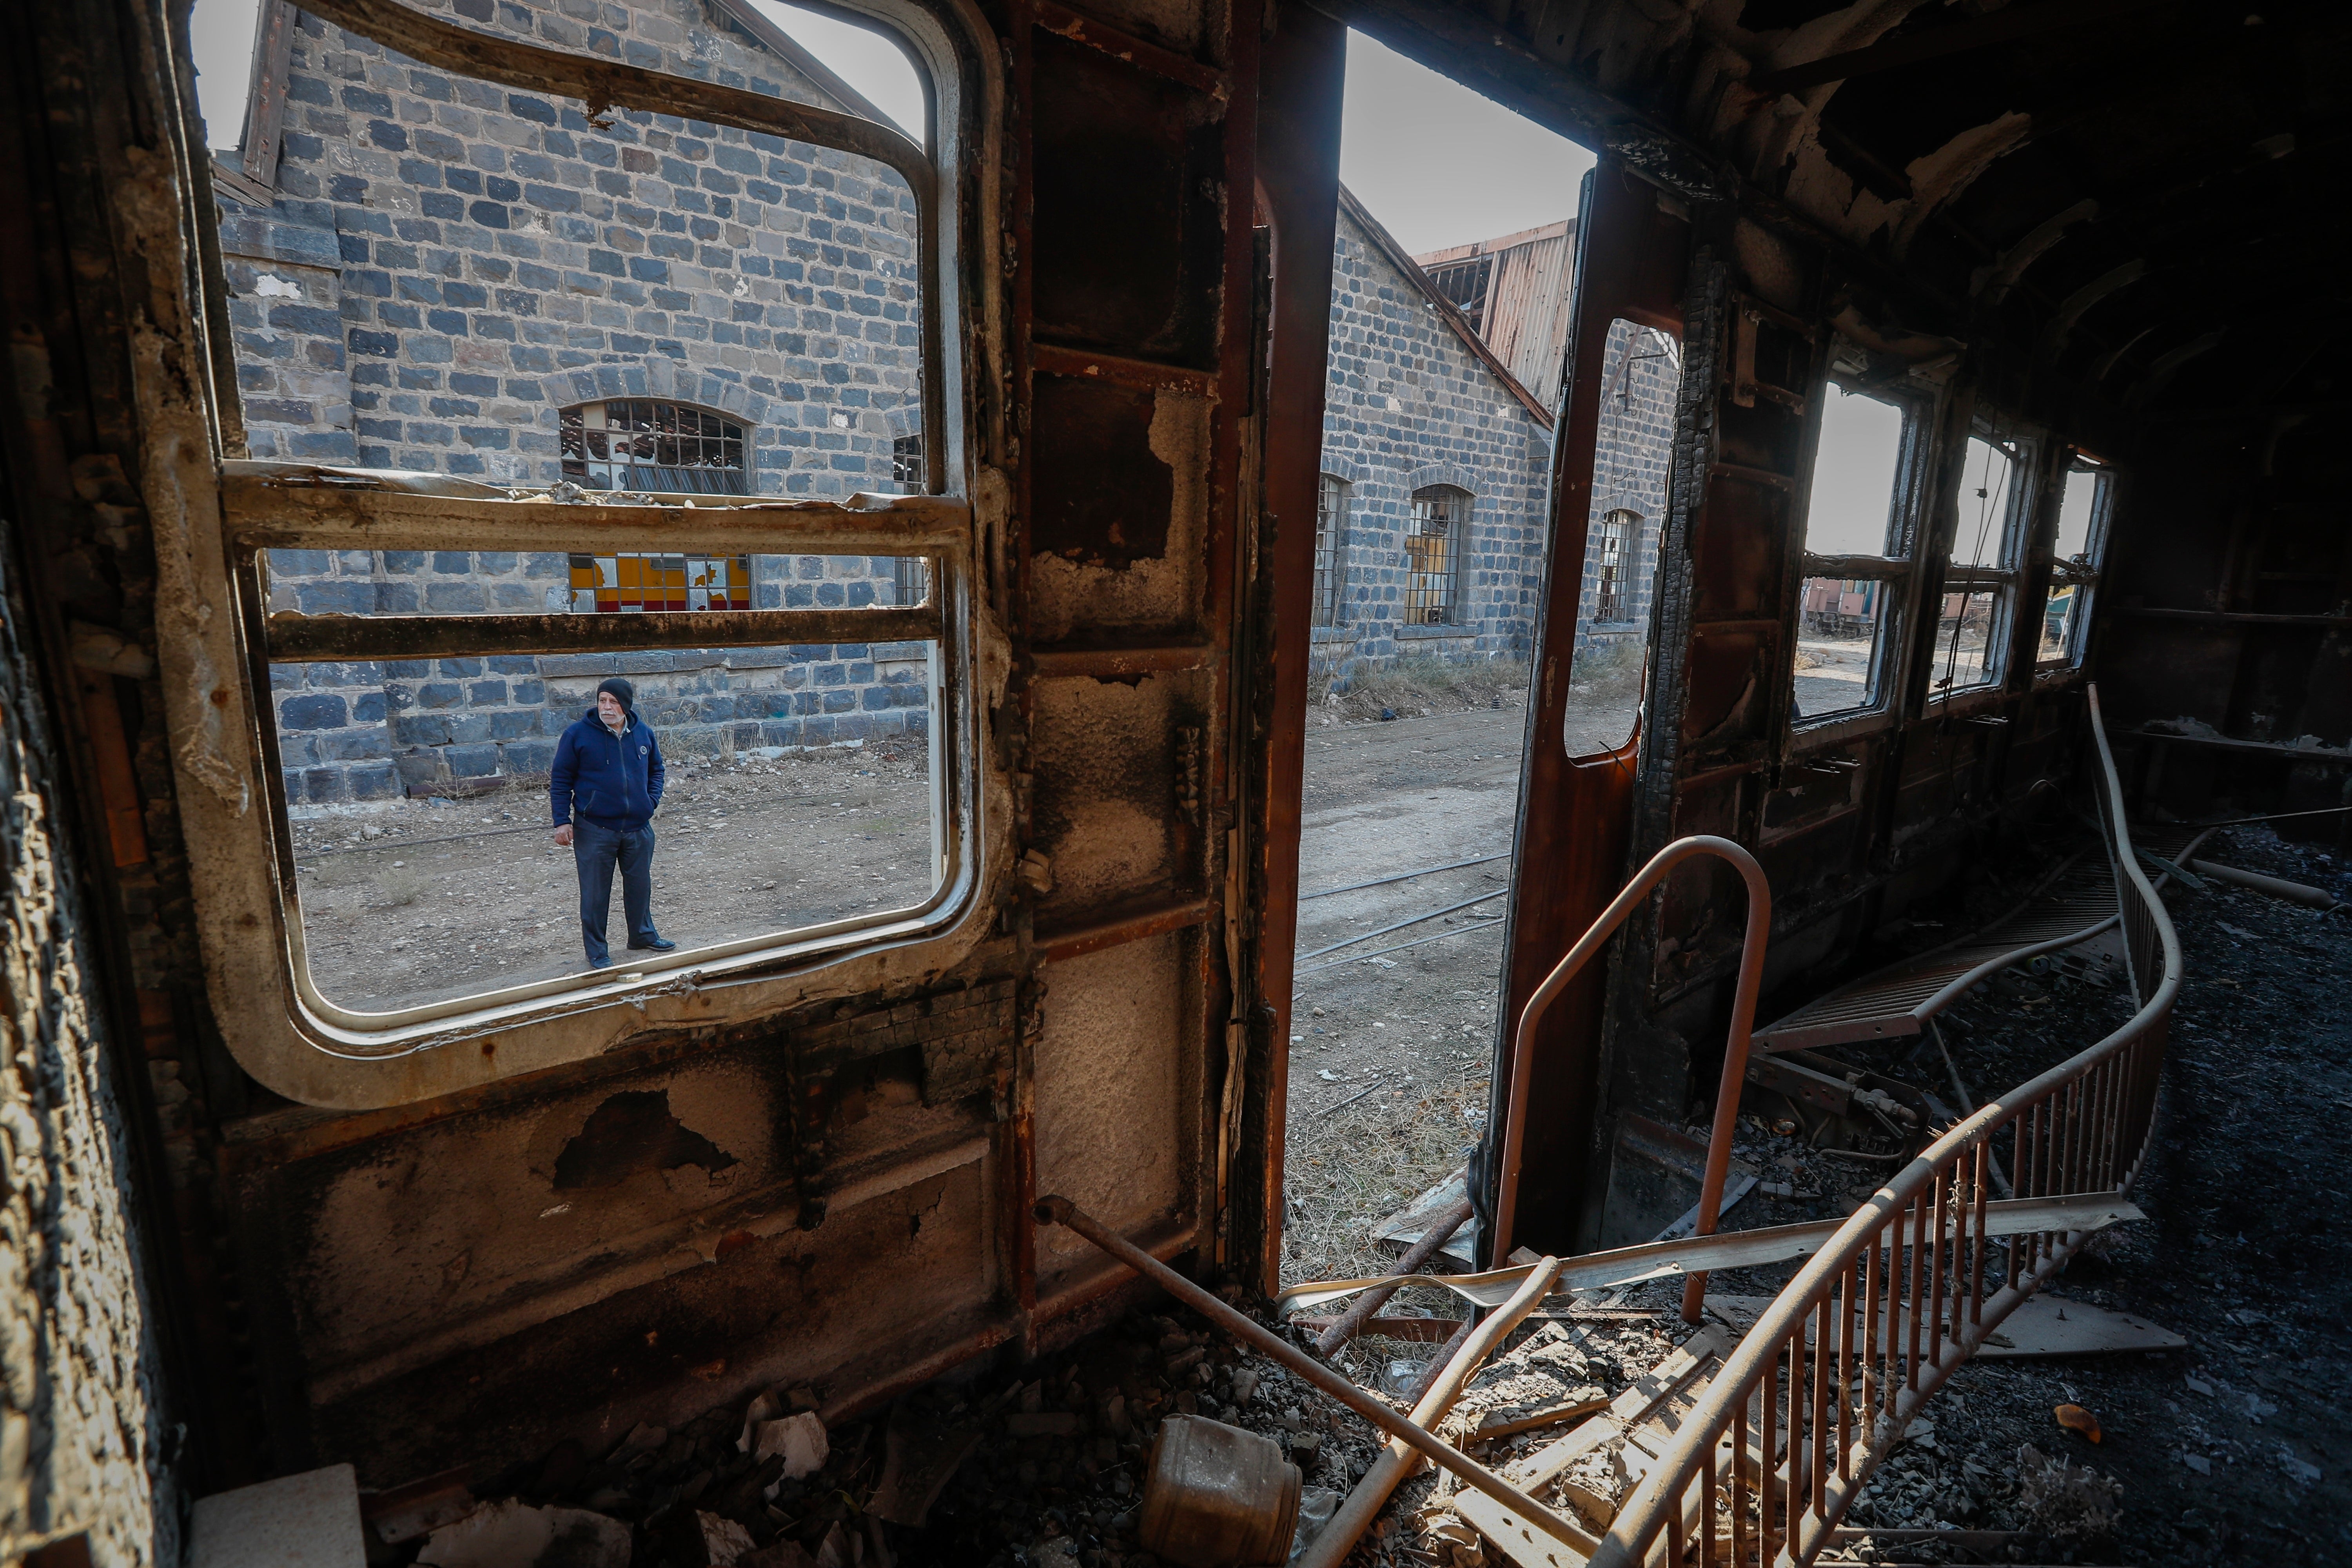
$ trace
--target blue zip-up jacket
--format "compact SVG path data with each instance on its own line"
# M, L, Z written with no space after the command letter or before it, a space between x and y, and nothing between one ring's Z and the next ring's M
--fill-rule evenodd
M551 772L550 795L553 826L560 827L571 823L575 810L581 817L603 827L626 830L646 826L665 792L665 767L655 733L631 710L626 730L617 736L606 727L597 710L592 707L561 736Z

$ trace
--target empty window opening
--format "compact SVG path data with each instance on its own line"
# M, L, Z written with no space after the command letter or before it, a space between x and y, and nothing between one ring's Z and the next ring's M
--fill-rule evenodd
M1467 491L1450 486L1433 486L1416 490L1412 497L1412 525L1406 540L1405 624L1412 626L1443 626L1454 620L1458 563L1470 521L1474 498Z
M1847 390L1832 382L1824 388L1818 441L1809 486L1793 669L1793 719L1802 722L1869 710L1882 701L1896 587L1908 567L1901 480L1912 418L1906 405Z
M1349 487L1345 480L1326 473L1319 478L1317 506L1312 616L1315 626L1325 627L1338 626L1345 583L1345 543Z
M1485 1121L1517 782L1523 767L1528 666L1545 588L1553 431L1567 339L1578 186L1591 154L1360 34L1350 34L1340 140L1341 192L1333 236L1320 481L1315 507L1309 668L1294 1017L1289 1046L1283 1277L1375 1273L1388 1265L1374 1226L1456 1170ZM1624 527L1622 633L1640 616L1661 506L1643 490L1615 501L1639 516ZM1475 1237L1465 1227L1448 1256L1465 1259Z
M1621 750L1634 735L1644 679L1657 560L1657 529L1667 510L1675 412L1680 381L1680 344L1671 334L1621 319L1612 321L1603 360L1584 564L1562 741L1571 756L1590 756Z

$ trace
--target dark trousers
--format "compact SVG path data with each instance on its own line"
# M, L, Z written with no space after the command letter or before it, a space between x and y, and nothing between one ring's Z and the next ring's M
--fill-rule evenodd
M656 839L650 826L631 829L609 828L575 816L572 845L581 891L581 918L587 961L601 965L610 959L606 932L614 868L619 868L630 944L647 945L658 936L650 911L651 882L650 868Z

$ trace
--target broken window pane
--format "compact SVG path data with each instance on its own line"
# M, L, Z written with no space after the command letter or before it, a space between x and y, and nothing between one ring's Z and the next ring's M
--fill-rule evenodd
M1806 719L1869 707L1875 697L1875 655L1891 585L1874 579L1812 578L1804 579L1801 589L1794 687L1797 717Z
M676 953L635 952L617 874L604 935L616 973L772 943L780 935L855 931L924 903L939 885L941 829L930 761L938 645L910 642L272 664L270 709L284 786L303 956L318 995L354 1013L385 1013L563 982L588 971L575 850L555 844L549 783L566 729L579 723L581 742L621 747L596 721L599 685L615 675L631 684L634 711L666 763L665 789L651 820L651 921ZM571 802L573 820L627 827L652 801L630 795L628 779L582 770Z
M1815 555L1893 553L1894 504L1906 418L1901 406L1830 384L1825 392L1822 426L1810 488L1803 549Z
M2073 583L2053 583L2046 595L2037 662L2044 664L2066 662L2072 659L2076 616L2084 596L2084 585Z
M1938 692L1946 693L1987 683L1995 677L1998 663L1994 645L1996 612L1999 595L1992 591L1953 592L1943 595L1939 616L1934 686Z
M2058 531L2053 554L2060 562L2078 561L2094 567L2097 563L2088 560L2094 522L2105 475L2095 468L2076 465L2066 472L2062 492Z
M1958 509L1958 521L1948 559L1954 566L2003 566L2015 463L2010 451L1983 438L1973 437L1969 440Z
M1676 398L1680 379L1680 343L1665 332L1621 319L1612 321L1603 362L1582 584L1564 728L1564 744L1570 756L1589 756L1619 750L1632 738L1644 679L1659 534L1667 509Z

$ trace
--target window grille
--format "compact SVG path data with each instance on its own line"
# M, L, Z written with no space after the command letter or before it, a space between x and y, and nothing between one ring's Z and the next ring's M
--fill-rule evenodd
M731 494L751 494L745 464L746 427L690 405L654 400L614 400L579 405L561 412L561 449L563 475L587 489L614 490Z
M929 593L927 564L923 557L892 557L894 593L893 604L899 607L915 607L926 603Z
M1600 526L1598 541L1599 569L1594 619L1608 622L1627 619L1625 599L1626 573L1631 542L1641 520L1639 513L1625 508L1616 508L1604 514Z
M902 493L918 494L924 492L927 478L924 438L920 433L895 437L892 445L892 480Z
M1483 315L1492 275L1493 257L1486 256L1433 268L1428 276L1436 291L1463 312L1474 331L1483 331Z
M1343 546L1348 491L1347 482L1326 473L1319 480L1316 520L1313 625L1330 626L1338 625L1344 586Z
M1456 620L1455 595L1460 540L1467 531L1473 497L1458 488L1440 485L1416 490L1412 497L1412 529L1405 541L1407 576L1404 625L1447 625Z
M561 412L561 447L564 475L588 489L677 493L749 494L744 462L746 427L692 406L654 400L614 400L582 405ZM753 607L751 568L748 557L661 553L570 554L571 608L576 615L746 609Z

